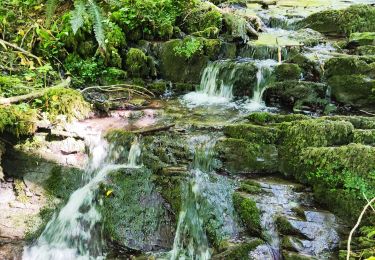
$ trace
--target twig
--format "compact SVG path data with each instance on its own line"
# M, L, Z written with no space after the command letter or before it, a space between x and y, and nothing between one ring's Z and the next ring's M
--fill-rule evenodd
M361 112L368 115L375 116L375 114L373 113L368 112L363 110L358 110Z
M31 53L32 52L27 51L20 47L14 44L8 42L1 39L0 40L0 44L8 46L24 54L37 60L40 66L41 65L42 67L42 62L41 58L38 57Z
M369 201L363 209L360 215L356 224L351 231L349 235L349 236L347 244L347 255L346 260L350 260L351 247L351 243L352 237L354 233L360 224L363 217L368 208L375 202L375 197L370 201Z

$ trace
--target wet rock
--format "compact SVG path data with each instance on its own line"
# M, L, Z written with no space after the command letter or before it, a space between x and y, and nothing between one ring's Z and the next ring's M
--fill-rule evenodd
M240 193L236 191L233 195L233 203L234 207L240 218L250 235L259 236L260 236L261 232L260 219L260 213L254 201L248 197L246 197Z
M322 66L319 61L309 58L308 56L301 53L299 53L295 55L290 55L290 56L285 62L287 63L291 63L296 64L301 68L302 72L303 79L307 81L318 82L321 80L323 73Z
M277 171L278 154L276 147L272 144L265 144L251 143L241 139L230 138L226 138L219 141L215 148L223 162L225 169L232 173L253 173L260 172L267 173L267 172L271 173Z
M171 248L173 241L175 224L163 198L160 196L150 178L151 174L146 168L141 169L123 170L110 174L107 183L104 185L102 194L106 194L106 191L111 190L111 196L102 195L103 205L101 209L104 219L105 234L107 234L109 239L119 246L124 248L128 248L145 252L154 250L167 249Z
M288 236L288 235L293 236L300 236L304 237L301 232L292 225L286 217L282 216L278 216L275 221L277 229L280 234Z
M288 260L312 260L316 259L316 258L305 255L300 254L298 253L286 251L283 251L282 256L283 254L283 259Z
M322 33L331 34L348 35L353 32L368 32L375 31L375 7L368 5L353 5L348 8L340 10L329 10L315 13L302 20L299 24L300 27L307 27L313 29Z
M2 167L1 168L2 157L5 152L5 146L1 141L0 143L0 182L4 180L4 175Z

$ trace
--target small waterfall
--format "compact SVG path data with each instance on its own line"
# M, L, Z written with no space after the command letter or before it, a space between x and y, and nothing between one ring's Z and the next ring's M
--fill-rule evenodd
M100 223L101 219L101 215L96 208L97 203L96 198L98 186L106 177L111 172L124 168L132 168L136 166L136 162L140 154L139 142L136 138L130 149L129 153L128 164L113 164L114 158L116 154L113 147L108 147L108 144L102 140L92 147L91 152L92 156L85 175L90 176L94 176L83 187L75 191L70 197L67 203L49 222L41 235L33 246L24 248L22 260L48 260L52 259L56 260L91 259L104 259Z
M200 85L197 91L186 94L183 98L188 104L193 106L206 105L213 105L227 103L231 101L233 97L232 91L233 87L233 82L235 75L236 69L234 66L230 67L228 61L215 61L207 66L204 70L202 76L201 80ZM230 70L225 80L220 78L220 74L225 70Z
M192 175L188 183L182 183L182 206L178 221L177 228L172 251L170 253L170 260L183 259L207 260L211 258L211 254L205 228L208 218L214 216L215 219L221 221L218 228L226 239L236 236L238 231L234 218L234 211L231 198L234 186L231 186L225 178L217 175L213 172L214 156L214 150L215 140L211 139L207 140L205 136L201 136L194 140L194 159L191 171ZM212 178L216 179L213 182Z
M270 60L262 60L256 61L256 65L258 69L256 76L257 81L254 89L252 98L243 106L248 110L254 111L264 109L265 105L262 98L265 91L273 79L273 68L278 63L274 60L268 59Z

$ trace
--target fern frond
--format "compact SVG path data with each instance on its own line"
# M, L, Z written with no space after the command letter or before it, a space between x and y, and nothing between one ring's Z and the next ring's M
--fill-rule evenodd
M95 37L100 47L104 47L105 45L105 34L103 24L103 19L100 8L97 5L94 0L88 0L89 8L91 17L93 21L93 27L95 35Z
M85 3L81 0L77 0L79 1L75 1L74 6L75 4L75 8L72 12L71 10L71 24L74 35L75 34L77 33L78 29L82 27L84 23L84 16L86 12L86 8Z
M58 0L47 0L46 7L46 24L45 22L46 27L49 27L53 16L57 8L58 4Z

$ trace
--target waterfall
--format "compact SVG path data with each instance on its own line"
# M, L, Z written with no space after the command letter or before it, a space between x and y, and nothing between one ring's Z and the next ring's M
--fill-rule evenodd
M233 97L232 91L233 87L233 81L235 78L236 67L229 67L229 61L216 61L208 65L205 69L204 69L199 87L197 91L186 94L183 98L190 106L209 105L215 105L220 104L227 103L231 101ZM229 75L225 80L220 78L222 71L230 69Z
M66 205L49 221L41 235L38 239L35 244L29 247L25 247L22 259L27 260L48 260L52 259L56 260L85 259L104 259L103 250L103 244L100 227L101 215L96 208L97 203L96 198L98 186L106 177L111 172L124 168L132 168L136 166L136 162L140 154L138 139L135 139L129 151L128 164L114 164L116 152L114 148L109 146L104 140L95 143L91 149L91 158L87 168L86 176L94 176L84 186L74 192L70 197Z
M265 106L264 102L262 98L265 91L273 79L273 70L274 66L278 63L274 60L271 59L267 60L259 60L255 61L255 63L258 69L256 76L256 84L253 91L253 95L251 99L243 105L246 110L255 111L260 110L265 108Z
M213 170L214 160L214 151L215 139L207 138L207 136L199 136L193 139L194 160L192 164L191 176L188 182L182 183L182 204L180 212L172 251L170 253L170 260L183 259L189 259L206 260L211 258L211 254L207 237L205 224L209 223L208 219L213 216L215 220L220 221L220 223L217 227L225 238L231 238L237 236L238 232L238 228L234 219L234 210L231 198L234 187L229 184L226 178L215 174Z

